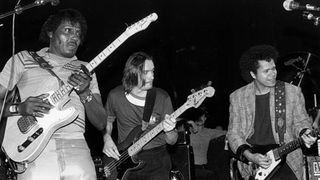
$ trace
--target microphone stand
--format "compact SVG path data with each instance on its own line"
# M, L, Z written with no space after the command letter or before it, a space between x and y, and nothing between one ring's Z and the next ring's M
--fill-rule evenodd
M34 2L21 7L20 5L16 6L14 9L14 10L8 12L1 15L0 14L0 19L1 19L14 14L20 14L25 10L30 9L37 6L44 5L49 2L50 2L54 5L56 2L57 4L57 0L37 0Z
M319 25L320 17L320 16L316 16L311 13L307 11L304 11L302 16L309 20L310 20L314 21L314 25L317 26Z
M307 68L311 55L311 53L308 53L308 56L306 62L305 61L303 69L300 68L293 64L291 65L294 67L299 70L294 78L294 79L299 78L299 82L298 82L297 86L300 87L300 85L304 76L305 73L309 71L308 70ZM289 83L291 84L294 82L292 81Z
M298 84L298 87L300 87L300 85L304 76L305 72L306 72L307 68L311 55L311 53L308 53L307 61L306 61L303 71L300 73L302 73L301 78Z

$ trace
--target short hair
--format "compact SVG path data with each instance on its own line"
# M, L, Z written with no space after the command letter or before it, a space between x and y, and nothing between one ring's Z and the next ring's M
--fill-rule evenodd
M51 42L50 41L50 39L48 35L48 32L55 32L61 23L65 22L69 22L73 25L77 24L78 23L80 24L81 32L80 37L81 43L83 42L86 35L87 29L87 24L85 19L81 14L80 12L74 9L64 9L62 10L61 10L57 13L53 15L49 16L49 17L42 26L40 35L39 37L40 41L47 43Z
M194 120L195 122L200 120L200 119L204 114L207 118L209 115L209 114L206 107L202 107L195 109L194 116Z
M142 79L142 76L144 68L144 64L146 60L150 60L153 61L153 57L143 52L135 52L129 57L125 65L125 67L123 73L122 84L126 93L130 93L132 91L133 87L137 86L139 82L139 79Z
M239 64L242 77L248 83L253 81L254 80L250 73L251 71L256 74L259 67L259 63L258 61L264 60L268 62L272 60L276 63L279 56L279 54L275 47L268 45L262 44L264 45L257 45L250 48L243 53L240 59Z

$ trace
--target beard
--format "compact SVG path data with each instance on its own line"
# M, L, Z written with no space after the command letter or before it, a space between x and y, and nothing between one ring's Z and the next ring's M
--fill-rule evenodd
M147 82L143 81L142 89L147 90L152 89L153 85L153 81L149 81Z

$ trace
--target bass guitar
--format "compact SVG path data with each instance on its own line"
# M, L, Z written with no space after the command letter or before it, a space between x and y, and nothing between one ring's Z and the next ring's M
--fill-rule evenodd
M125 164L133 165L138 164L137 167L129 168L125 171L127 172L131 170L138 169L143 162L138 160L135 156L138 152L142 150L143 147L163 130L163 125L161 121L160 123L141 137L144 132L141 130L141 126L138 126L133 129L125 140L117 146L118 150L121 152L119 160L110 157L104 156L103 159L104 165L105 163L104 170L105 175L107 178L107 180L115 180L117 177L117 168L121 168L120 165ZM187 101L183 105L170 115L171 117L176 119L179 116L186 110L192 107L197 108L203 102L206 97L212 97L215 91L213 87L209 86L192 94L188 96Z
M8 117L7 125L5 130L5 134L2 147L8 157L14 161L22 164L26 164L35 160L40 154L47 144L53 133L58 129L72 122L78 115L74 107L64 108L65 103L69 101L68 94L75 88L71 85L66 83L56 91L48 92L49 96L45 100L49 102L53 107L49 112L49 114L44 114L44 117L22 116L14 116ZM131 36L136 33L147 28L151 22L155 21L159 17L154 13L153 13L146 17L126 28L126 30L115 40L85 66L90 73L113 52L117 48L126 40Z
M293 151L299 148L304 143L301 137L298 138L285 144L280 146L279 145L259 146L254 146L253 148L253 152L256 153L260 153L264 154L267 150L265 149L269 149L269 150L266 154L271 160L271 165L267 168L257 167L253 164L254 173L255 175L254 179L257 180L264 180L267 178L272 176L276 171L279 167L283 157ZM319 134L319 128L312 130L309 134L316 138ZM275 146L279 146L279 147L275 147Z

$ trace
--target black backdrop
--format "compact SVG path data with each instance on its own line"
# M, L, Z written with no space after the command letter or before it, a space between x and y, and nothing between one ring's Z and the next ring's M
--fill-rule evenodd
M222 0L200 0L196 1L188 0L118 0L110 1L92 0L88 1L80 0L61 0L59 5L54 7L49 4L28 10L16 16L15 27L15 51L27 50L37 50L44 45L38 42L38 37L41 25L49 15L61 8L75 8L81 11L87 19L89 28L87 38L77 55L82 60L89 61L93 58L123 32L127 26L153 12L157 13L159 17L157 21L152 23L147 29L132 36L99 66L95 71L98 77L103 100L105 102L108 91L120 83L122 70L127 57L133 52L140 50L150 52L155 57L156 71L155 85L167 90L171 97L176 108L183 104L191 89L198 87L210 80L216 91L214 97L206 100L203 105L207 106L212 118L208 123L211 128L219 124L226 128L228 124L228 97L231 92L246 83L241 79L238 67L238 60L242 52L252 45L264 43L273 45L277 47L282 57L293 52L302 51L312 52L316 56L319 52L319 27L315 26L312 21L304 19L301 11L285 11L282 5L283 1L249 0L228 1ZM3 25L0 29L0 68L12 54L12 43L11 39L12 27L12 16L0 20ZM98 143L97 139L101 139L101 134L89 125L87 134L88 142L95 152L100 152L102 142ZM0 14L11 11L17 2L12 0L0 0ZM308 3L315 5L320 5L317 1L301 1L301 5ZM307 100L308 108L313 106L312 95ZM23 0L20 5L24 5L34 2L31 0ZM313 58L313 66L317 66L319 59ZM283 58L281 64L288 59Z

